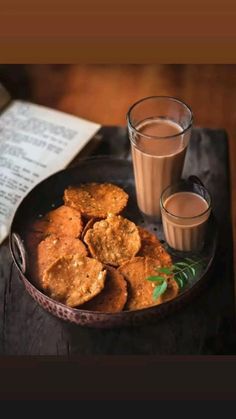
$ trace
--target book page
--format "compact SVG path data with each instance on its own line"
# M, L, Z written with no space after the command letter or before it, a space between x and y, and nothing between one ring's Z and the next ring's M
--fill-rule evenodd
M20 101L13 101L0 117L0 243L7 237L15 211L21 201L30 190L38 183L52 174L66 167L75 157L95 134L100 127L100 125L74 116L26 102Z

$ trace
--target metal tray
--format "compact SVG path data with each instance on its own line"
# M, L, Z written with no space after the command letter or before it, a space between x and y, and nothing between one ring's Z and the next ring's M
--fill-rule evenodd
M137 207L132 163L127 160L101 156L92 158L81 159L76 167L58 172L37 185L24 199L19 206L12 221L10 236L10 247L11 253L25 287L29 294L47 311L58 317L80 325L94 327L104 328L139 325L165 316L180 308L198 294L210 275L210 270L212 266L217 244L217 229L213 214L210 219L204 247L200 253L188 255L196 260L204 260L196 276L181 290L176 298L161 304L143 309L131 311L124 311L117 313L103 313L71 308L50 298L35 286L27 269L27 256L24 246L24 236L28 221L62 204L62 198L64 190L68 185L76 185L87 182L110 182L121 186L129 195L129 201L123 215L152 232L156 233L172 256L174 262L181 260L187 256L182 252L174 252L165 244L163 233L162 224L151 224L145 220Z

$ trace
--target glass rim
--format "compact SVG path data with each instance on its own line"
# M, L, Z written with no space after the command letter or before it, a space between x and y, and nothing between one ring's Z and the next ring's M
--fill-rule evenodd
M131 106L128 111L126 115L127 124L130 129L134 131L139 135L140 135L145 138L150 139L161 139L174 138L184 134L186 132L190 129L193 124L193 114L191 108L183 101L175 97L169 96L163 96L165 95L160 96L152 95L154 96L149 96L142 98L135 102ZM179 104L184 106L190 113L190 121L187 127L177 134L165 136L156 136L144 134L142 133L132 124L131 119L131 113L134 108L141 103L150 99L168 99Z
M182 181L168 185L161 193L160 202L161 209L163 209L167 214L176 219L185 220L193 220L203 216L204 215L211 211L212 207L212 198L210 192L206 189L204 185L202 185L197 182L195 182L187 180L182 180ZM208 206L208 208L202 212L197 215L188 217L184 216L178 216L174 214L173 214L165 208L163 201L163 196L166 191L170 188L179 185L183 184L183 183L191 185L197 185L201 187L208 194L209 198L209 204L206 200L206 199L196 192L191 192L198 195L207 202ZM190 192L188 191L177 191L179 192L175 192L171 195L174 195L174 193L185 192Z

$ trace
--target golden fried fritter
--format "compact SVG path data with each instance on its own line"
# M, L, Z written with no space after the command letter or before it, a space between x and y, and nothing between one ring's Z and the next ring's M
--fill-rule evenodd
M83 309L102 312L108 312L113 313L118 312L122 310L127 300L127 284L122 274L115 269L107 266L107 275L104 289L95 297L79 308Z
M125 263L117 270L123 274L128 283L128 297L125 309L130 310L134 310L156 305L164 302L175 297L178 293L178 286L172 278L168 278L168 288L165 294L162 294L156 301L153 297L153 292L155 287L155 283L147 280L146 277L158 275L155 269L156 268L161 266L158 260L147 257L136 257L131 260Z
M137 256L150 257L154 259L158 259L160 262L161 266L170 266L172 263L171 257L166 251L156 236L148 231L140 227L138 227L139 235L140 233L141 243L141 248Z
M89 229L85 235L84 240L88 247L91 255L105 264L116 266L121 264L135 256L139 250L141 245L141 242L138 230L134 223L120 216L111 215L106 219L95 223L92 229Z
M73 256L64 256L58 259L44 272L43 279L43 286L48 295L54 299L62 302L71 307L76 307L88 301L99 293L104 287L106 271L100 262L91 258L75 255Z
M75 238L79 238L81 234L83 227L82 219L80 212L72 208L63 205L54 210L47 213L43 218L35 220L29 227L29 230L37 232L44 238L50 235L50 234L54 234L58 237L69 236Z
M124 190L117 186L113 184L105 183L101 184L97 183L89 183L76 187L71 186L67 188L64 192L64 202L67 206L72 207L80 211L82 215L86 218L106 218L110 214L119 214L125 207L127 203L128 199L128 195Z
M143 228L137 226L131 221L118 215L126 206L128 199L127 193L118 186L107 183L88 183L77 187L68 187L64 192L64 205L47 213L43 218L35 220L30 226L25 238L26 249L30 257L29 271L35 281L50 297L72 307L106 313L114 313L123 310L134 310L156 305L175 298L178 293L178 286L172 277L163 274L167 279L168 286L165 292L156 300L152 297L156 282L146 280L147 276L157 275L155 268L172 265L171 257L165 250L156 236ZM121 266L116 270L110 266ZM86 224L83 229L82 217Z
M44 272L54 261L63 256L76 255L83 256L87 256L87 250L84 244L78 239L66 236L62 237L57 237L56 235L52 234L42 241L40 243L36 249L34 255L32 255L32 263L31 261L32 269L32 274L34 279L41 284Z

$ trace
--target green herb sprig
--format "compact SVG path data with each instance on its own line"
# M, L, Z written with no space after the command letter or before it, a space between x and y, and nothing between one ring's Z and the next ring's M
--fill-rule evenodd
M155 282L157 284L154 289L153 294L153 299L156 300L160 296L166 292L167 288L167 280L170 275L175 281L178 285L180 289L184 288L191 279L196 276L199 266L202 260L193 260L189 258L185 258L184 260L175 263L168 267L155 268L157 275L155 276L150 276L146 278L149 281Z

